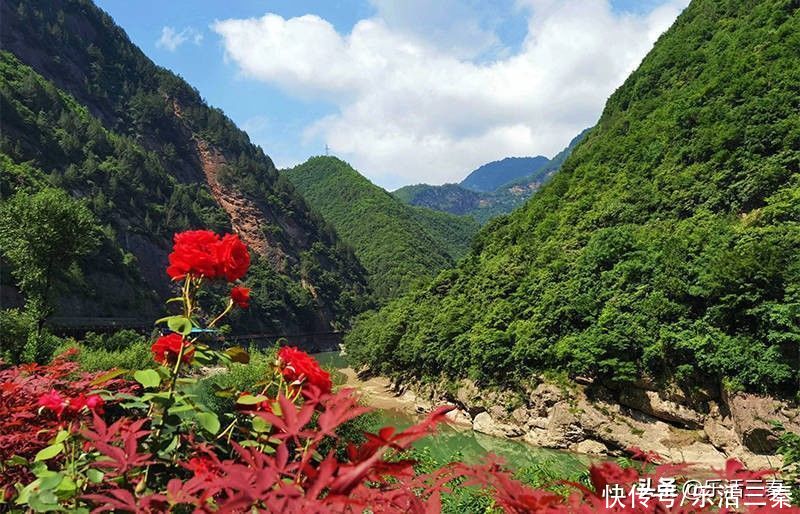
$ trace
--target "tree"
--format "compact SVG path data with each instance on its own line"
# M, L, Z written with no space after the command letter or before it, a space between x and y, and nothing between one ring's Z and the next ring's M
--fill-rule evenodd
M0 250L12 268L12 273L26 300L25 311L33 325L22 358L32 359L36 357L39 338L43 323L53 310L50 296L55 282L80 258L93 252L98 247L100 234L97 221L89 209L81 202L72 198L62 190L47 188L32 194L20 190L0 207Z

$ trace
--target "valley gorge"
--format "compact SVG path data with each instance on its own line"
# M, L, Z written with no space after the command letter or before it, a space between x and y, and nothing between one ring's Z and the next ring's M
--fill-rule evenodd
M602 501L603 475L649 477L648 459L695 466L698 474L744 465L730 476L776 469L800 506L800 4L794 0L691 0L606 101L596 124L575 121L546 151L532 148L521 157L480 155L457 183L411 185L414 159L408 154L384 170L357 153L360 132L335 134L343 155L329 155L327 116L304 128L301 159L290 159L273 137L288 126L270 118L299 105L313 115L327 101L291 98L260 119L257 105L246 105L248 133L180 76L152 60L112 17L90 0L0 1L0 315L0 419L0 504L13 497L35 511L59 511L59 502L121 511L224 510L225 501L278 512L293 498L296 513L339 499L363 507L387 490L404 501L381 497L389 512L497 513L519 500L506 514L538 512L524 501L532 498L560 513L579 504L589 512ZM580 468L565 471L531 459L507 472L484 451L449 491L423 489L447 473L467 469L457 450L443 457L418 446L440 424L569 456ZM185 55L152 41L163 59L209 51L184 33ZM267 32L284 18L263 12L238 24ZM340 30L323 15L288 17L298 26ZM52 477L82 485L51 496L45 486ZM358 22L343 48L358 40L364 27L385 30L385 25ZM257 89L256 73L241 70L235 79ZM386 64L376 47L365 69ZM391 410L405 413L401 424L380 417ZM106 450L76 451L90 439ZM370 426L369 406L387 425ZM217 47L220 59L234 59L229 47ZM423 102L407 102L410 119ZM568 491L564 482L591 488ZM385 153L393 138L388 121ZM102 497L117 486L121 497ZM524 110L503 103L501 112Z

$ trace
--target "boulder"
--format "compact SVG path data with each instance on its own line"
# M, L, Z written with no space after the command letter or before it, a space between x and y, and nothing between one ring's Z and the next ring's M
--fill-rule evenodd
M560 387L555 384L549 383L541 383L535 388L530 397L530 403L534 405L543 405L549 407L566 398L566 394Z
M731 427L726 425L723 420L715 416L710 416L706 419L703 430L709 442L717 449L728 452L740 445L739 439L736 433Z
M723 398L727 405L733 425L735 431L744 446L754 453L764 455L774 453L779 446L780 432L774 427L773 422L778 421L789 431L800 432L800 417L797 410L788 407L772 398L743 393L735 393L731 394L725 394Z
M569 444L558 434L554 434L544 429L535 428L524 434L523 438L525 442L531 445L539 447L558 449L565 449L569 447Z
M623 405L647 414L655 418L680 425L689 428L702 428L704 420L704 415L685 406L663 398L655 391L631 387L619 392L619 402Z
M467 412L461 409L454 409L446 414L445 416L450 424L461 426L469 426L471 427L473 423L472 419Z
M532 417L527 426L528 430L525 434L525 440L530 444L551 448L567 448L572 444L585 440L585 434L576 414L567 402L561 402L554 405L549 411L549 417Z
M529 425L531 421L535 416L530 410L525 407L520 407L513 410L510 415L511 420L516 424L520 426L524 426Z
M480 433L500 437L518 437L524 434L522 429L516 426L496 421L488 412L481 412L474 417L473 422L473 430Z
M459 383L455 395L455 399L472 417L484 409L481 405L482 401L482 393L472 381L467 379L462 379Z
M573 412L569 404L563 402L555 405L551 410L548 427L553 428L566 428L566 427L574 424L578 424L578 419L577 412Z
M507 410L500 404L496 404L488 407L487 412L491 415L493 419L500 420L505 420L508 416Z
M591 455L604 455L608 453L608 449L605 444L594 440L588 439L578 443L574 445L573 450L578 453L586 454Z

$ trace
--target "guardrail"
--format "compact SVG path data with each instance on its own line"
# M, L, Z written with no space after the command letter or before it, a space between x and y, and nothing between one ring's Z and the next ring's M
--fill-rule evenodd
M50 331L56 335L64 337L83 337L87 332L104 333L112 333L124 329L133 330L142 334L149 334L153 331L155 327L152 321L133 318L110 318L91 317L79 318L55 317L47 320L45 325Z
M284 334L270 333L230 334L225 336L224 340L229 343L234 343L244 346L252 345L262 349L279 343L298 347L309 353L313 353L338 350L343 340L344 332L338 331L328 331L326 332L313 332ZM149 335L157 328L152 321L132 318L50 318L45 325L51 332L58 336L80 338L89 332L107 334L126 329L135 331L144 335Z
M295 346L309 353L314 353L339 350L343 340L344 332L336 331L328 332L299 333L291 334L259 334L229 335L225 337L226 341L235 342L243 346L250 344L260 348L272 346L280 341L283 345Z

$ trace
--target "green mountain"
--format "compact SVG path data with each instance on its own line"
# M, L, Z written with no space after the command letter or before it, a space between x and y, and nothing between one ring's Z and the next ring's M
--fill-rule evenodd
M284 330L317 330L346 324L350 316L363 308L367 293L364 272L356 258L321 219L313 214L285 177L279 174L270 159L219 110L206 105L196 90L174 74L153 64L109 17L87 0L55 0L34 3L10 0L0 3L3 28L0 38L0 105L2 112L0 159L3 169L0 190L4 198L55 188L91 208L102 242L99 250L79 263L78 269L63 275L52 292L58 316L127 317L148 318L170 294L165 269L173 233L195 227L237 232L250 248L255 260L247 284L253 288L252 308L237 325L247 329ZM3 307L22 303L13 269L3 265Z
M470 217L458 216L422 207L410 206L417 219L430 234L435 238L437 242L455 262L467 254L471 244L479 229L479 224Z
M535 170L507 181L497 182L494 189L482 192L464 187L466 180L459 184L446 184L439 186L421 184L405 186L391 193L405 203L459 215L469 215L482 224L497 216L509 213L518 208L556 172L578 144L586 135L590 129L585 129L571 141L568 146L551 159L543 162L537 157ZM497 162L509 161L505 159Z
M349 165L336 157L312 157L301 165L284 172L306 199L336 230L339 236L353 248L356 255L368 272L373 289L381 299L386 299L406 290L415 282L425 278L430 279L440 270L451 265L466 252L478 226L472 219L406 205L361 175Z
M492 192L504 184L535 173L540 169L548 164L549 160L543 156L534 157L510 157L484 164L469 174L459 185L467 189L479 192Z
M644 376L697 386L796 394L800 380L800 5L790 0L737 1L695 0L660 39L638 68L608 100L599 123L567 159L560 171L521 209L489 225L477 236L474 249L459 265L358 323L346 342L349 355L379 371L412 377L469 376L483 383L517 381L542 370L556 370L606 383L626 383Z

